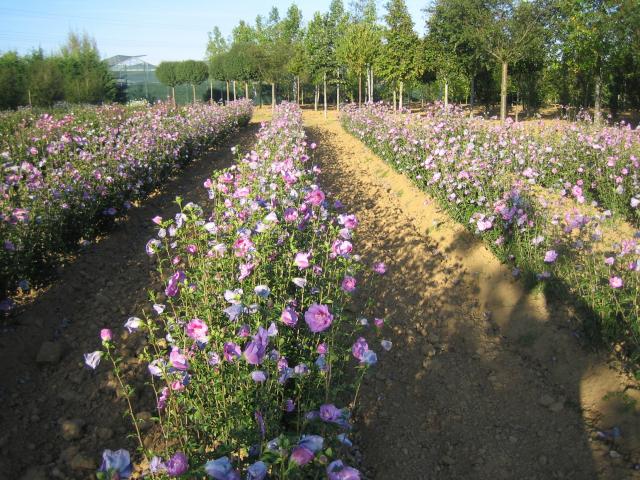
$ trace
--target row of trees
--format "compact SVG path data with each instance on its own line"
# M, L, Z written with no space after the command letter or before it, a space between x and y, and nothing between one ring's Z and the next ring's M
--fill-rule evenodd
M270 83L274 105L277 87L285 88L286 95L304 103L304 88L311 85L316 109L322 95L326 110L328 88L338 106L345 97L354 101L373 100L375 94L391 100L401 108L406 97L442 98L446 105L450 98L473 104L479 100L488 105L500 98L500 115L506 118L509 98L533 110L544 102L595 107L597 116L605 100L612 109L640 107L640 3L636 0L432 0L426 7L426 34L421 38L416 32L404 0L389 0L379 18L375 0L354 0L347 11L341 0L332 0L328 12L315 14L305 26L299 8L292 4L283 19L275 6L266 18L258 16L252 26L243 20L234 28L230 38L224 39L217 27L210 33L206 56L210 79L229 83L244 82L246 96L250 82Z
M184 61L165 61L160 63L155 70L155 74L159 81L168 86L172 89L172 100L175 106L175 87L179 85L191 85L193 94L193 102L196 103L196 86L205 81L209 76L208 66L205 62L193 60L188 60Z
M115 80L110 73L106 64L101 60L94 40L87 35L71 33L66 44L62 47L59 53L54 55L46 55L39 49L23 57L14 52L7 52L0 56L0 109L14 109L21 105L50 106L58 101L66 101L72 103L97 103L116 100L118 93Z

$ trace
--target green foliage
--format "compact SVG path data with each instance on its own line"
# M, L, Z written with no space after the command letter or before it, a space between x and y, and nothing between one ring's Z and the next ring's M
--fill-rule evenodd
M178 62L176 68L176 78L179 84L189 84L193 86L201 83L208 78L208 67L205 62L193 60L185 60L187 61Z
M18 107L23 101L25 93L25 74L26 66L24 60L18 56L16 52L8 52L0 57L0 108L5 109L13 109Z
M413 28L413 23L404 0L391 0L386 4L387 12L385 19L387 27L384 33L385 42L383 55L379 57L379 64L382 74L390 83L395 84L408 81L417 76L420 70L421 63L418 52L419 39Z
M165 85L170 87L174 87L182 83L178 68L179 62L162 61L157 67L155 71L155 74L159 81Z

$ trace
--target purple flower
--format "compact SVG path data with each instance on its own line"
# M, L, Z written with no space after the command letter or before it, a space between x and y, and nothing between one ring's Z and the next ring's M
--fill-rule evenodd
M254 336L252 341L246 346L243 354L246 360L249 364L256 365L262 363L265 355L269 340L268 339L268 333L263 327L259 327L257 334Z
M544 262L547 263L551 263L555 262L558 257L557 251L553 250L547 250L544 257Z
M352 348L352 353L355 358L361 362L363 361L364 353L369 350L368 345L366 341L363 337L359 337L353 345Z
M380 342L382 347L385 351L390 351L390 350L392 347L392 342L388 340L383 340Z
M261 298L266 298L269 296L271 292L268 286L264 285L259 285L254 288L254 293Z
M267 473L267 466L263 461L258 461L248 467L247 472L246 480L265 480Z
M358 221L355 215L351 214L342 214L338 216L338 223L351 230L355 229L358 225Z
M322 332L331 326L333 320L333 316L326 305L317 304L313 303L305 313L305 321L309 327L310 330L314 333Z
M256 370L256 371L251 372L251 377L254 382L258 383L262 383L266 381L267 377L266 373L264 371L260 370Z
M295 404L293 400L291 399L287 399L284 403L284 410L289 413L294 411L295 409Z
M206 462L204 469L207 475L216 480L240 480L240 475L238 471L233 469L233 467L227 456L225 456L220 458Z
M225 360L229 362L233 362L235 358L240 357L242 353L240 347L236 344L232 342L225 342L223 349L223 355Z
M106 478L113 479L125 479L130 477L132 473L132 466L129 452L124 449L113 451L107 449L103 452L102 459L102 463L98 471L110 475Z
M342 417L342 410L337 408L334 404L324 404L320 406L319 414L321 419L326 422L334 422Z
M352 243L346 240L337 239L333 243L331 247L332 252L333 256L343 256L343 257L348 255L352 252L353 248Z
M613 276L609 278L609 283L612 289L619 289L623 287L624 283L622 278L615 276Z
M296 325L298 320L298 316L294 309L290 307L285 307L280 317L282 322L286 325L292 327Z
M345 276L343 280L342 279L341 287L345 292L349 292L349 293L353 292L356 288L356 280L354 277L350 276Z
M315 435L303 435L298 443L298 445L308 449L315 454L322 450L324 442L323 436Z
M383 262L379 262L374 264L373 269L374 272L379 274L382 275L386 273L386 266Z
M377 363L377 355L374 351L370 350L366 350L363 355L363 357L361 363L362 363L368 366L371 366Z
M335 460L328 465L327 470L327 475L328 480L360 480L360 473L357 469L350 467L346 465L340 460Z
M163 374L163 370L166 365L165 361L162 359L156 359L149 363L148 368L149 371L151 375L159 377Z
M133 333L134 331L138 330L143 323L141 319L137 317L131 317L125 322L124 327L127 329L129 333Z
M99 364L100 363L103 352L99 351L95 351L93 352L84 354L84 363L89 367L94 370L96 369Z
M303 466L307 464L312 461L315 455L312 451L307 448L300 446L296 446L292 449L290 457L290 461L298 465L299 466Z
M176 477L180 476L184 474L188 471L189 467L188 459L186 455L182 452L176 452L170 459L165 462L165 467L167 472L170 477Z
M165 289L165 294L169 297L173 297L177 295L179 290L179 285L186 280L186 274L182 271L177 271L171 276Z

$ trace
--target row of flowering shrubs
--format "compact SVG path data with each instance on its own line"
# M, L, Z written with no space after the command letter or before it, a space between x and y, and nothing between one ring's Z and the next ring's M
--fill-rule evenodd
M167 282L164 292L153 292L154 312L149 318L130 317L125 327L147 337L148 344L143 356L156 397L159 439L152 452L144 451L149 461L148 472L159 478L213 478L219 480L279 478L328 478L332 480L359 480L359 471L345 462L350 446L350 415L363 375L377 360L377 354L357 332L367 329L368 322L349 313L347 307L363 268L359 257L353 253L352 239L358 222L338 201L330 202L316 182L317 167L311 167L305 135L298 105L285 103L277 107L272 122L261 127L256 146L233 167L217 173L204 183L211 201L204 205L177 202L181 211L172 219L153 218L159 227L158 235L147 243L147 254L157 257L159 272ZM106 450L99 474L102 478L126 478L131 472L131 459L127 450ZM119 346L110 330L102 331L103 349L84 356L87 364L94 369L102 358L110 359L120 373L116 352ZM371 322L372 335L379 333L384 321L377 319ZM370 275L384 274L385 264L376 264ZM380 348L391 349L391 343L382 339Z
M640 344L640 254L639 235L628 222L638 224L640 196L640 131L626 127L597 129L591 126L568 123L550 124L498 124L468 117L454 106L447 110L440 105L433 105L423 114L394 114L386 105L378 104L361 108L347 107L340 118L344 127L395 168L408 176L421 188L430 193L451 216L485 239L502 260L513 263L515 275L524 274L528 280L570 291L591 316L605 337L626 343L630 350L637 351Z
M79 241L92 237L130 207L131 201L141 197L165 180L174 169L199 155L223 137L249 122L252 112L251 102L239 101L224 107L203 104L177 108L165 103L135 108L122 106L80 107L73 113L34 116L25 111L2 115L0 128L0 299L17 287L27 289L30 281L38 281L42 272L59 260L61 256L77 247ZM11 304L5 299L0 306L6 310Z

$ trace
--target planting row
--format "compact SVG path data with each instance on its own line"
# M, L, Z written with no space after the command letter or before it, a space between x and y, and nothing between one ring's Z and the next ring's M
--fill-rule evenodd
M391 349L391 343L382 339L377 349L363 337L375 338L384 326L381 319L356 318L347 307L363 276L378 278L386 271L383 263L366 270L353 250L352 238L359 221L337 201L330 203L315 179L317 168L311 165L306 141L299 108L294 103L278 105L271 123L261 127L255 149L238 160L237 165L217 173L204 183L211 200L203 206L177 200L181 211L172 219L153 218L159 227L158 235L147 243L147 253L157 258L159 271L166 282L165 292L152 292L153 312L148 318L130 317L125 326L135 336L146 336L147 346L142 356L157 403L157 440L150 451L139 445L147 460L138 468L159 478L207 476L218 480L280 478L326 478L340 480L361 478L357 469L347 464L352 445L349 437L352 407L356 405L359 386L366 371L377 362L379 351ZM126 478L132 471L131 458L127 450L106 450L99 474L104 478ZM116 353L121 346L111 331L102 331L103 349L86 355L86 364L94 369L103 357L112 361L119 379L123 370ZM134 420L134 406L128 411Z
M223 137L249 121L253 110L250 102L238 101L224 107L200 104L176 109L167 104L138 107L107 106L103 107L79 107L75 113L54 116L46 114L38 117L20 112L2 115L0 127L0 153L2 157L0 182L0 300L16 286L24 290L65 253L77 248L79 242L92 237L130 207L131 201L141 197L158 185L176 168L202 153ZM2 309L10 308L10 301L3 300Z
M572 292L608 338L621 341L636 352L640 343L640 253L639 236L629 224L614 218L612 211L602 211L586 200L593 197L631 220L638 218L640 132L626 128L597 130L573 124L549 126L498 125L480 120L465 118L460 111L453 109L446 111L439 105L432 106L425 115L406 114L396 115L386 106L380 104L346 109L342 116L343 126L399 171L407 175L420 187L430 193L451 216L485 239L502 260L513 263L515 275L525 274L527 279Z

